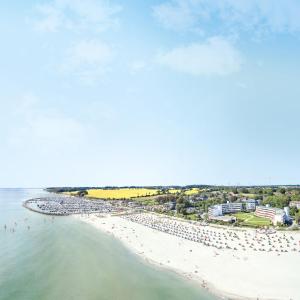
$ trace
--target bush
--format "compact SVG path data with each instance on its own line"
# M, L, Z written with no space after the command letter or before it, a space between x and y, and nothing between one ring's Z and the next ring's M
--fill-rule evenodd
M263 202L264 205L268 204L273 207L284 208L284 207L289 205L290 199L291 201L290 197L289 197L285 195L274 195L272 196L268 196Z

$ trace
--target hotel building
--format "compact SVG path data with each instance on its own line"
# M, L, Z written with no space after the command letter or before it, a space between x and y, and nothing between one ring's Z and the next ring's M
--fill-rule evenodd
M264 206L257 206L255 212L255 214L256 216L270 219L273 223L274 225L278 224L282 224L286 222L289 218L289 216L287 210L286 210L275 208Z
M241 200L242 204L243 202L245 206L245 210L248 211L255 211L256 207L259 203L259 201L254 199L251 199L245 198Z
M208 212L209 218L211 218L221 216L225 214L232 213L241 212L243 207L243 204L241 203L231 203L227 202L227 203L220 204L209 207Z

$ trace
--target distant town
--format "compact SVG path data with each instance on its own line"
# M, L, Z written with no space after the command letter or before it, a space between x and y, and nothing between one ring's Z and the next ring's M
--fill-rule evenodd
M299 229L300 219L300 186L247 186L243 187L207 186L194 185L192 186L171 186L137 187L133 186L129 187L105 187L99 188L93 187L69 188L71 187L48 188L47 191L65 196L63 202L56 200L56 207L51 213L63 214L67 214L95 212L95 207L101 203L99 210L118 211L138 210L158 213L176 217L188 220L219 224L230 224L234 226L259 227L264 227L275 226L285 228ZM40 208L44 208L45 213L50 212L46 203L39 204ZM75 204L76 201L81 204Z

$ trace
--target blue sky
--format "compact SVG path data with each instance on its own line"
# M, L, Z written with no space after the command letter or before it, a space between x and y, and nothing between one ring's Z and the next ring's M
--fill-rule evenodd
M95 0L63 0L35 1L30 0L2 2L0 13L1 54L0 59L0 109L1 162L0 187L20 187L98 185L245 184L299 184L300 156L300 125L299 121L300 101L300 2L296 0L214 0L109 1Z

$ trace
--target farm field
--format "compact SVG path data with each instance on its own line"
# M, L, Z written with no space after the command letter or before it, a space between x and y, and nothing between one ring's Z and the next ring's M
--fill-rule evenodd
M182 194L188 196L198 194L201 190L198 188L193 188L185 190L172 188L163 192L159 189L145 188L113 188L109 189L103 188L97 189L88 189L86 197L106 199L132 199L142 197L150 197L162 195L171 194ZM69 192L64 192L64 194L69 195L77 195L79 191L73 191Z
M139 188L123 188L119 189L95 189L87 190L88 194L87 197L95 198L108 199L128 199L141 197L157 195L159 191L159 190L155 189Z
M188 190L187 190L183 193L186 195L194 195L199 193L200 191L200 189L198 188L193 188Z
M169 189L167 192L171 194L175 194L179 193L178 194L183 192L185 196L186 195L193 195L198 194L201 190L198 188L192 188L184 191L181 189L176 189L172 188L173 189Z
M268 226L272 224L270 220L269 219L255 216L254 213L245 213L241 212L233 215L245 225L256 226Z
M248 198L257 199L255 198L259 195L258 194L248 193L241 193L238 195L241 195L247 198Z

